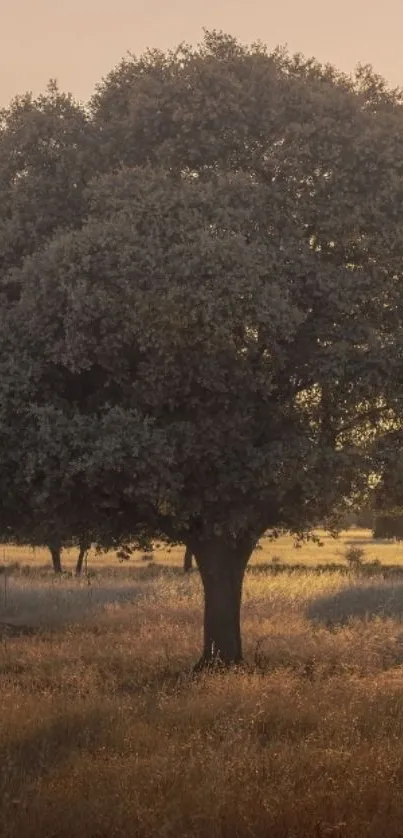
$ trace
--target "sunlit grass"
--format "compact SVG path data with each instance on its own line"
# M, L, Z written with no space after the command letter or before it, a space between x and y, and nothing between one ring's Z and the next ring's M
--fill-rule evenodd
M369 562L377 560L384 564L403 565L403 542L384 541L374 540L369 530L351 529L341 533L338 538L334 538L322 531L316 532L322 543L322 547L312 542L304 543L299 547L295 547L294 539L290 536L283 536L274 541L267 538L262 539L260 547L253 555L252 564L258 565L277 561L282 564L291 565L301 563L308 566L324 564L343 564L346 551L350 546L357 546L364 551L364 560ZM22 565L34 567L50 566L50 557L47 548L33 548L22 545L0 545L0 564L10 565L16 562ZM183 563L184 548L179 546L170 548L163 545L155 545L153 553L145 560L180 568ZM122 566L114 552L103 554L90 549L88 556L88 567L92 569L100 569ZM63 553L63 564L66 570L70 571L74 570L78 553L77 549L65 549ZM144 554L137 550L125 567L145 566Z
M349 838L396 838L402 834L403 728L403 583L398 579L369 578L336 570L280 573L250 571L246 576L243 615L245 657L250 666L244 671L194 679L190 670L200 651L202 635L202 591L197 571L185 576L177 568L150 568L138 558L133 565L110 566L110 571L82 581L37 572L0 577L0 835L5 838L118 838L174 838L196 836L211 838L345 836Z
M254 561L258 563L271 561L276 557L281 563L290 564L302 563L310 566L318 564L344 563L346 550L351 546L361 548L364 552L364 561L371 561L377 560L385 564L403 564L403 543L383 540L374 540L370 531L353 528L347 531L343 531L337 539L322 531L316 531L322 545L311 542L305 543L296 548L292 537L284 536L274 541L266 538L262 540L262 550L257 551L254 556Z

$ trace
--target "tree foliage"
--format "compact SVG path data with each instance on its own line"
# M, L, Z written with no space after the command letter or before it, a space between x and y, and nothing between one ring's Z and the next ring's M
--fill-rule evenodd
M196 557L206 593L204 661L219 657L231 662L241 658L239 614L243 573L254 546L267 528L305 534L320 520L332 523L348 498L360 494L373 467L373 444L385 422L399 422L400 327L401 214L403 151L401 98L367 68L360 68L354 78L278 50L269 55L261 45L245 48L232 38L213 31L196 49L183 46L171 53L150 52L124 62L101 83L86 112L51 88L44 100L13 103L5 119L0 160L5 160L16 116L25 120L21 145L29 149L33 130L49 131L44 166L34 154L32 179L26 156L22 177L8 175L10 243L2 264L3 309L0 438L4 505L2 527L53 527L69 539L85 534L100 545L130 544L156 533L170 541L184 541ZM29 207L31 237L24 235L19 201ZM49 155L55 149L56 161L48 176Z

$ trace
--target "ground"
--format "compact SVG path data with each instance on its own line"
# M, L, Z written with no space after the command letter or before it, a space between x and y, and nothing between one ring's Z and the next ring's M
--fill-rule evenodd
M193 679L190 671L201 647L202 599L197 571L185 577L180 568L183 550L156 551L152 565L139 556L121 566L111 557L89 559L93 574L79 582L70 576L55 580L43 566L47 557L6 546L2 562L9 570L0 576L0 836L6 838L155 838L245 838L317 838L324 836L395 838L403 835L403 802L400 797L403 778L403 573L348 571L343 557L350 541L365 550L364 561L403 567L403 547L370 541L368 532L350 531L337 541L326 539L322 548L311 545L294 552L290 539L265 544L256 554L246 580L242 621L248 670Z

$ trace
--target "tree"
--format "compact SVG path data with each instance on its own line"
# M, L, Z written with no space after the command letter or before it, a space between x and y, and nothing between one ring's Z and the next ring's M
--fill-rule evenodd
M8 305L3 334L4 361L0 395L0 452L4 461L12 454L25 472L35 444L26 440L34 415L55 441L57 467L46 467L56 487L66 463L71 500L81 486L79 509L99 542L127 543L142 534L159 533L172 543L184 543L196 558L205 593L204 640L201 664L241 662L240 610L244 573L254 547L266 529L304 535L319 521L333 522L346 500L361 491L373 466L372 444L381 417L394 417L393 382L396 372L396 326L400 321L401 224L399 171L403 163L401 94L389 92L364 68L351 80L326 67L278 52L270 56L260 47L245 48L227 36L208 32L201 47L163 55L154 53L122 64L100 87L92 103L91 117L105 174L94 179L86 194L88 217L79 229L57 232L46 246L29 255L13 276L22 293ZM9 496L14 506L20 492L34 498L45 479L37 456L29 479L17 481L7 468ZM6 419L12 410L14 428Z
M46 92L35 99L29 94L14 99L8 108L0 110L0 185L2 197L0 212L0 277L3 289L15 296L17 292L11 281L9 270L21 264L26 255L36 251L56 230L79 226L86 212L85 188L91 178L99 169L94 133L88 112L69 95L60 92L55 82L50 82Z
M374 522L373 531L373 537L399 540L403 540L403 451L401 430L394 428L379 441L376 447L376 461L378 482L373 491ZM395 391L396 408L400 406L402 396L400 378L397 377Z
M16 271L30 253L35 253L57 230L79 227L87 211L85 188L99 168L94 133L87 109L77 103L72 96L61 92L55 82L50 82L46 92L35 99L31 94L17 97L0 112L0 185L2 197L0 209L0 291L6 314L8 304L19 299L20 291ZM14 506L15 495L3 499L2 520L2 538L49 548L54 569L58 573L62 571L61 558L62 547L74 544L75 540L66 524L66 497L61 511L61 519L57 518L57 504L43 506L47 491L44 485L52 472L49 463L42 462L36 485L38 492L33 492L29 482L35 450L39 454L32 429L24 436L24 419L21 425L14 425L14 431L31 447L25 451L31 463L26 462L29 474L22 474L11 448L2 464L12 470L10 477L18 498ZM9 389L8 408L3 416L5 427L11 432L15 418L13 398ZM30 398L28 390L21 389L16 399ZM32 417L33 427L37 427L36 419ZM7 365L3 371L7 380ZM63 479L60 474L58 489Z
M403 515L377 515L375 519L373 534L374 539L394 539L399 541L403 539Z
M108 486L103 483L101 470L99 484L92 485L87 466L89 451L102 468L101 451L97 437L111 437L111 426L125 449L136 445L129 419L125 415L125 428L121 428L119 412L110 411L107 417L88 416L84 413L80 416L58 390L53 391L53 405L44 380L49 370L43 358L43 366L32 367L30 376L24 363L17 372L15 365L17 353L21 351L20 361L26 361L22 342L18 348L18 338L22 333L14 332L15 348L11 350L9 337L10 360L13 364L13 376L7 377L4 356L0 412L0 436L2 471L2 504L0 510L0 528L3 540L49 547L55 573L62 572L61 555L62 547L78 547L79 553L76 568L77 576L81 573L84 556L91 544L104 550L118 549L123 557L129 555L127 545L147 549L150 539L143 522L136 519L132 504L119 495L118 480L110 479ZM12 416L4 410L5 402ZM18 392L19 403L15 393L16 387Z
M86 559L89 550L92 545L84 540L81 540L79 547L79 552L77 560L75 572L76 576L81 576L83 568L84 562Z

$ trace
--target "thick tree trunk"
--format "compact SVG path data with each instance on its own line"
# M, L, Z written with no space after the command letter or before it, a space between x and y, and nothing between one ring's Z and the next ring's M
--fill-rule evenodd
M52 563L54 572L58 574L62 573L61 552L61 545L47 545L51 555Z
M191 549L187 546L185 551L184 560L184 564L183 566L184 572L189 572L192 568L192 562L193 554Z
M205 601L204 612L204 644L202 657L196 667L197 670L211 666L230 666L242 663L242 647L240 619L243 580L246 566L253 549L252 544L231 547L222 539L196 544L194 553L200 572L203 584Z

